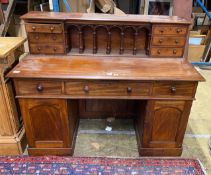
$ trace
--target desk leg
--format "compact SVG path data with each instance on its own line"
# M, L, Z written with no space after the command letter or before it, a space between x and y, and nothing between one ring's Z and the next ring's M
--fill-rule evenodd
M139 152L141 156L180 156L182 152L182 144L187 124L192 103L192 101L173 101L157 100L153 100L147 102L145 110L140 110L143 112L139 113L137 123L136 130L139 148ZM143 105L139 107L142 108Z
M72 155L74 150L74 134L77 127L76 123L78 118L77 113L78 108L77 101L70 102L66 100L60 99L19 99L21 109L22 117L23 115L24 124L28 141L29 148L28 149L29 155Z

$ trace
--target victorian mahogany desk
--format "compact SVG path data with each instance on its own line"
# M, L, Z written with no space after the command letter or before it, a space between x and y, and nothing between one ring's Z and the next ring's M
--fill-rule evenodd
M134 118L140 156L179 156L182 152L182 144L192 103L194 98L198 82L205 80L183 56L188 35L188 29L190 22L177 17L129 15L121 16L89 14L44 13L33 12L22 17L25 21L31 55L16 66L8 75L14 82L17 97L19 101L24 122L29 146L28 150L30 155L44 155L48 154L59 155L73 155L78 119L92 116L109 116L113 111L106 110L110 103L110 108L117 113L117 117L123 116Z

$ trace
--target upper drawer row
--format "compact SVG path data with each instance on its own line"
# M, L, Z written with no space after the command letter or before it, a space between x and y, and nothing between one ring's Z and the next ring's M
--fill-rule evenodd
M42 24L32 23L28 23L24 26L26 26L26 31L29 32L49 33L63 33L63 28L62 24ZM187 27L185 26L172 26L160 25L158 26L153 26L153 34L157 35L186 35L187 33Z
M120 96L124 97L125 96L129 97L150 96L152 95L158 97L182 97L186 96L192 97L194 96L196 87L194 82L158 82L154 83L150 82L142 82L138 81L134 82L128 81L88 81L76 80L68 81L62 82L64 81L32 80L16 80L15 83L16 91L17 95L29 96L58 95L70 95L73 97L87 97L106 96L110 97L111 96Z
M36 32L41 33L63 33L63 28L62 24L37 24L29 23L25 25L26 29L26 31L30 33L34 32L38 33Z

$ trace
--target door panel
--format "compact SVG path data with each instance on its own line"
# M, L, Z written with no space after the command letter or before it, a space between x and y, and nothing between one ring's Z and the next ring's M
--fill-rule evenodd
M191 107L192 101L160 101L162 100L156 101L153 100L148 102L146 115L144 121L144 126L143 145L144 147L153 148L173 148L180 147L183 145L181 145L183 140L186 128Z
M70 144L69 126L67 107L66 100L49 99L20 99L21 111L23 116L25 128L26 128L26 132L29 144L29 147L43 148L62 147L68 147Z

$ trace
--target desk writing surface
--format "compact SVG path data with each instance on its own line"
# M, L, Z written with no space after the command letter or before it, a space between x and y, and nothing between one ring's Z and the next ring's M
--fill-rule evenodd
M191 64L183 61L179 59L154 59L144 58L146 59L123 57L108 57L74 56L28 56L15 67L8 75L8 77L19 78L41 78L76 79L86 79L119 80L171 80L194 81L204 81L203 77L199 74Z

